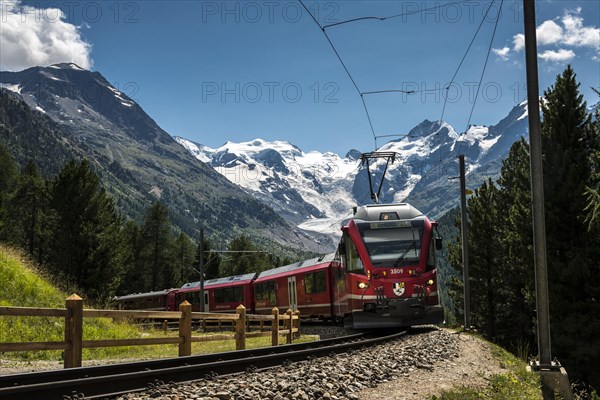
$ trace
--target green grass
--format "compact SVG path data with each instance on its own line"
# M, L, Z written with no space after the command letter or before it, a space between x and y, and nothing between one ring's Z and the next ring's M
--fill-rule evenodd
M57 289L24 257L17 251L0 244L0 306L65 308L65 300L69 295ZM31 342L60 342L64 340L64 319L52 317L24 317L0 316L0 343ZM83 340L104 340L165 337L164 330L143 329L136 325L104 318L85 318L83 326ZM83 349L83 360L102 359L135 358L146 359L178 356L178 345L153 345L151 346L127 346L87 349ZM61 360L63 351L31 351L29 352L8 352L0 353L0 358L14 360ZM199 342L192 344L192 354L201 354L236 350L234 340ZM247 348L253 348L270 346L270 337L248 338L246 342ZM303 336L300 341L316 340L313 336ZM208 336L212 335L195 332L194 336ZM176 332L169 331L166 335L177 336ZM283 336L279 343L285 343Z

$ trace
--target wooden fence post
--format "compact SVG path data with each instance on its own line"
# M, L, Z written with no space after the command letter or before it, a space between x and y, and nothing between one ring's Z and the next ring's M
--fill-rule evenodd
M65 340L69 345L69 349L64 351L64 368L68 368L81 367L82 363L82 347L83 325L83 299L76 294L73 294L66 299L66 307L68 314L65 320Z
M288 309L285 314L286 314L286 328L288 332L286 336L286 343L288 344L292 344L292 339L293 319L293 311L290 309Z
M297 331L294 335L295 340L296 339L299 339L301 335L300 328L300 311L298 310L294 312L294 316L298 318L296 320L295 318L293 325L297 330Z
M272 324L271 328L272 336L272 346L278 346L279 344L279 311L277 307L272 308L272 314L274 318Z
M179 356L190 356L192 351L192 320L191 316L192 310L192 306L186 299L179 305L179 311L181 312L181 316L179 322L179 337L184 339L183 343L179 343Z
M236 312L239 317L236 321L236 332L235 336L236 340L236 350L245 350L245 342L246 334L245 336L246 316L246 308L241 304L236 308Z

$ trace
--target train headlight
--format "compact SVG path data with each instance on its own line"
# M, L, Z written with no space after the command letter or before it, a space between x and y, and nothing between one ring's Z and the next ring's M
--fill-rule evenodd
M431 279L427 281L427 285L428 285L430 286L434 284L434 281Z
M368 284L364 282L357 282L357 287L360 289L364 289L368 288Z

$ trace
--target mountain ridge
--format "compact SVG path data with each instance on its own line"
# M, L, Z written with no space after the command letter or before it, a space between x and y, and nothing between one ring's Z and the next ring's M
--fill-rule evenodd
M153 201L160 199L171 211L175 226L195 239L201 220L217 245L223 246L232 238L242 232L250 234L260 241L281 246L293 246L314 252L320 247L302 232L297 230L266 205L241 191L228 180L185 150L166 132L132 99L114 87L98 72L87 71L73 64L58 64L47 67L35 67L17 72L0 71L0 89L23 101L40 117L48 117L60 128L62 140L73 143L80 156L90 158L96 166L96 170L121 207L126 207L125 213L139 222L143 215L143 210Z
M360 164L360 151L350 149L343 158L334 153L314 151L305 152L291 142L278 140L269 142L259 138L251 141L237 143L229 141L217 148L212 148L176 135L175 140L196 157L204 161L232 182L268 204L290 222L310 233L326 233L335 238L339 233L339 221L351 215L352 207L370 202L370 194L365 166ZM488 176L498 176L501 162L507 155L512 143L528 134L526 102L517 105L496 125L471 125L467 131L460 134L446 122L424 120L409 131L408 135L382 145L377 151L396 152L396 162L388 167L381 193L381 202L409 202L423 212L437 219L457 205L459 201L456 184L448 181L448 177L458 176L457 154L462 152L469 161L467 179L472 187L476 187ZM370 166L373 182L379 182L385 168L385 161L377 160Z

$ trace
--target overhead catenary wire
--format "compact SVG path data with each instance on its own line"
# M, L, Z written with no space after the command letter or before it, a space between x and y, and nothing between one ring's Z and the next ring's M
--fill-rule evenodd
M323 29L325 29L345 24L364 20L368 20L372 19L382 21L396 18L404 16L413 15L427 11L429 11L463 3L469 2L474 0L462 0L454 2L438 5L433 7L416 10L384 17L371 16L361 17L355 18L334 23L323 26Z
M467 133L470 126L471 119L475 108L483 79L486 71L494 40L496 34L499 21L501 17L502 7L503 9L504 0L500 0L500 6L497 14L495 23L492 35L490 40L486 57L478 85L474 100L472 105L467 123L465 130L465 135ZM458 156L462 147L464 140L460 141L456 155Z
M375 146L375 151L378 147L377 140L380 136L376 135L373 123L364 97L365 95L385 93L397 93L414 94L422 91L412 90L408 90L394 89L375 91L362 92L358 85L326 31L327 28L358 21L366 19L373 19L382 20L397 18L402 16L411 15L427 11L441 8L457 4L465 3L472 0L464 0L431 7L385 17L362 17L323 26L315 17L306 6L302 0L298 0L302 6L314 22L321 30L335 54L359 95L365 111ZM392 136L409 136L404 134ZM424 93L431 90L423 90Z
M321 25L319 22L306 6L302 0L298 0L315 23L320 28L345 71L361 99L369 125L376 149L378 148L377 139L384 137L411 137L407 134L379 135L376 134L372 119L367 105L365 99L365 95L392 93L397 93L412 94L428 92L437 92L441 89L404 90L402 89L391 89L368 91L361 91L358 85L325 29L355 22L371 19L382 21L420 13L427 11L438 9L458 4L468 3L473 0L464 0L443 4L439 4L435 6L389 16L379 17L372 16L355 18L327 25ZM450 83L446 88L448 90L456 77L464 61L492 6L496 0L492 0L477 30ZM440 124L444 114L447 100L447 94L444 98L444 102Z
M359 95L364 108L375 144L375 149L377 149L377 139L385 137L412 137L408 134L399 134L377 135L365 99L366 95L394 93L414 94L428 92L437 92L441 90L446 90L446 94L439 123L441 129L447 103L447 94L459 73L491 9L496 2L496 0L491 1L480 23L448 85L444 88L440 89L428 89L414 90L392 89L365 91L361 91L358 85L326 31L326 29L346 24L370 19L382 21L399 17L421 13L427 11L464 3L467 3L473 0L466 0L436 5L436 6L383 17L370 16L355 18L327 25L321 25L312 13L311 13L302 0L299 0L302 6L321 30ZM504 0L501 0L501 4L495 22L494 30L477 90L476 96L471 109L467 126L467 130L471 120L480 90L482 80L486 70L493 42L499 21ZM441 151L440 153L440 161L423 176L429 175L443 163ZM462 144L462 140L459 146L459 151Z
M441 129L443 121L447 104L448 98L448 94L449 90L452 86L468 55L492 7L496 0L492 0L489 5L484 14L481 21L478 26L474 34L461 59L453 75L448 84L444 89L446 94L442 93L444 101L442 107L441 115L438 122ZM442 155L440 151L440 158L439 163L442 163Z
M366 104L363 96L355 80L345 64L330 38L324 28L309 10L306 6L302 0L299 0L300 3L315 23L321 30L331 47L342 66L350 79L360 97L366 114L373 138L375 142L375 148L377 148L377 140L371 118Z
M440 124L443 120L447 103L447 97L448 91L454 82L465 60L477 37L492 7L496 0L492 0L485 13L478 27L465 52L462 57L460 62L451 79L447 86L443 89L447 91L444 99L441 116L439 120Z

